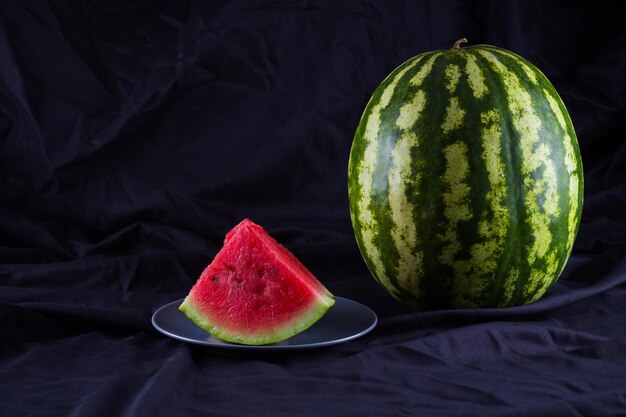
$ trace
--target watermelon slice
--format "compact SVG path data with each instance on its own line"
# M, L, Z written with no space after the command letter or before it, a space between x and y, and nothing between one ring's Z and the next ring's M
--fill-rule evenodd
M288 338L306 329L320 319L335 302L333 296L294 255L276 241L260 226L246 218L227 234L222 248L203 272L179 308L190 319L197 325L220 339L235 343L251 345L271 344Z

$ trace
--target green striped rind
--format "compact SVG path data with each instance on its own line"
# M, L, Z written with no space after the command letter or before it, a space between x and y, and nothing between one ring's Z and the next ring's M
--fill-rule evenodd
M352 145L348 171L348 187L351 216L358 245L367 265L376 279L392 296L406 304L418 308L513 306L529 303L541 297L561 273L572 249L582 211L583 184L582 165L575 132L565 106L554 88L542 73L528 61L508 51L490 46L479 45L455 51L430 52L410 59L390 74L375 91L364 112Z

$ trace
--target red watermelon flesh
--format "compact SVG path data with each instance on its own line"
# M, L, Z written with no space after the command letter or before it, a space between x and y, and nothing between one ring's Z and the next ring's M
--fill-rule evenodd
M197 325L220 339L240 344L257 345L274 343L288 338L304 330L320 319L334 303L334 297L293 254L277 242L260 226L246 218L227 234L222 248L211 263L203 272L179 308Z

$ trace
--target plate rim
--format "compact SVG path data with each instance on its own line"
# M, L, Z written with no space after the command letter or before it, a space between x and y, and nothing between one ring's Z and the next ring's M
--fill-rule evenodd
M360 331L341 338L312 343L308 343L293 345L270 344L268 345L248 345L231 343L226 341L219 343L188 338L169 331L161 327L157 321L157 316L164 310L169 308L173 305L182 303L184 298L179 299L166 303L155 310L151 317L152 326L159 332L169 337L179 341L209 348L229 350L277 351L282 350L299 350L319 348L340 344L359 338L371 332L378 325L378 317L374 310L367 306L357 301L345 297L335 296L335 302L346 302L355 304L372 316L372 322L365 328Z

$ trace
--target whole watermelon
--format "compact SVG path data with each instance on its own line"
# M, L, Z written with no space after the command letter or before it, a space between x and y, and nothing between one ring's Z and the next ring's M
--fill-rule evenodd
M583 193L583 169L575 131L565 106L551 83L534 65L512 52L489 45L479 45L461 48L462 38L452 49L425 53L408 60L390 74L373 93L358 126L351 149L348 172L348 186L351 218L358 246L369 269L380 284L395 298L406 305L418 309L515 306L532 302L540 298L560 275L571 252L581 218Z

